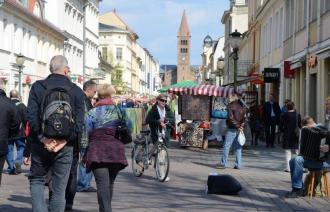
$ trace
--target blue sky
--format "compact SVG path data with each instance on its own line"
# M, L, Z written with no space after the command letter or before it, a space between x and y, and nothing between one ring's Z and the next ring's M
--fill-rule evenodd
M106 12L111 11L115 8L117 12L125 21L139 36L138 42L144 47L148 49L161 64L176 64L177 34L183 11L185 8L192 37L191 64L196 65L201 64L201 55L203 40L208 33L214 39L223 36L224 32L224 27L221 23L221 19L223 12L229 8L229 0L103 0L100 5L100 9L102 14Z

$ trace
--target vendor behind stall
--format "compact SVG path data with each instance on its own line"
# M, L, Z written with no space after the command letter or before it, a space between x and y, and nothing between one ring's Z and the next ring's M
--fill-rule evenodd
M168 148L170 145L170 138L172 127L167 125L166 124L168 121L170 125L174 126L175 124L175 118L173 112L172 112L167 104L167 96L163 94L159 94L157 98L155 103L149 111L146 118L146 124L150 124L149 125L151 131L151 135L152 141L153 143L157 142L158 138L158 133L162 128L166 128L165 144Z

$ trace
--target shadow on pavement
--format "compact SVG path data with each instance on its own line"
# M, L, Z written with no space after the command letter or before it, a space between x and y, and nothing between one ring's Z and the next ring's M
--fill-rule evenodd
M14 207L16 206L10 205L4 204L6 205L0 205L0 211L16 212L32 212L32 209L30 208Z
M23 203L27 203L31 204L31 197L22 196L16 195L12 195L7 199L10 201Z

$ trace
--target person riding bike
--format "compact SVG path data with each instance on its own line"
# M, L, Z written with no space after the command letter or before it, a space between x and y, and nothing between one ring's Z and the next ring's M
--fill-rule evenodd
M158 132L161 132L162 128L166 128L165 137L165 143L166 147L170 147L170 138L171 132L173 128L170 126L175 126L175 118L173 113L170 109L170 108L167 104L167 96L163 94L159 94L156 99L157 100L156 102L149 111L146 118L146 124L149 124L150 129L152 142L155 144L157 142L158 138Z

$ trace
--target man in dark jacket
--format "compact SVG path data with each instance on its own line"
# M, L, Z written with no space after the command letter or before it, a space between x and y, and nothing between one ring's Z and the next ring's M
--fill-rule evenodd
M76 191L83 192L96 192L96 189L90 186L92 178L92 172L87 173L85 167L82 162L78 165L79 157L79 153L81 159L83 158L86 148L88 144L88 139L87 132L85 126L83 126L83 130L78 142L74 147L73 155L73 159L69 178L65 196L66 196L66 208L65 206L66 211L71 211L73 206L74 199ZM85 115L92 108L91 99L95 96L96 92L96 87L97 87L95 82L91 80L85 82L83 86L84 96L84 109ZM79 170L78 180L77 179L77 172Z
M271 93L269 96L269 101L265 103L264 110L265 129L266 133L266 146L267 148L270 147L274 148L275 135L276 125L280 124L279 123L281 113L281 109L278 103L276 101L275 103L274 97Z
M171 131L175 125L175 118L173 112L172 112L167 104L167 98L164 94L160 94L157 98L157 102L152 107L148 113L146 119L146 124L150 124L149 125L151 132L151 136L153 143L156 143L158 139L158 133L161 129L165 128L166 129L165 144L168 148L170 145L170 139ZM170 126L166 125L168 121Z
M44 80L38 81L32 85L29 97L28 108L28 119L30 124L31 152L31 165L29 178L30 182L30 187L32 199L32 207L33 211L42 211L63 212L65 208L65 191L68 181L73 155L73 146L78 140L78 135L82 133L82 128L84 120L84 96L82 90L70 81L69 76L69 68L67 59L63 56L59 55L53 57L50 62L50 70L51 74ZM65 140L50 138L45 137L41 132L41 121L40 121L42 106L42 102L47 88L70 87L69 93L71 101L71 105L74 119L74 127L69 138ZM44 194L45 179L49 170L51 170L52 187L53 191L48 208L45 201Z
M27 120L26 113L27 113L27 109L25 105L20 101L18 92L16 90L12 90L11 92L10 90L10 98L15 107L17 111L18 123L19 121L20 125L18 133L10 138L8 142L8 150L7 159L8 167L8 171L10 175L20 174L22 172L21 167L21 166L23 162L23 153L25 146L25 128ZM17 153L16 159L14 162L14 144L16 145Z
M8 138L9 138L11 134L16 134L18 130L19 126L19 124L15 107L11 102L9 98L8 99L4 90L4 84L2 80L0 80L0 109L1 107L0 114L0 186L1 184L1 180L4 163L6 159L6 156L8 152Z
M244 109L240 103L239 102L238 96L235 92L229 96L229 103L227 107L228 113L228 117L226 121L228 129L225 138L224 148L223 151L223 155L219 164L216 165L216 168L221 169L223 169L227 167L227 163L228 159L229 151L232 145L233 144L234 144L234 148L236 152L236 160L234 168L236 169L240 169L241 167L241 161L242 147L238 142L237 138L239 132L243 132L244 128L245 118L245 113Z

